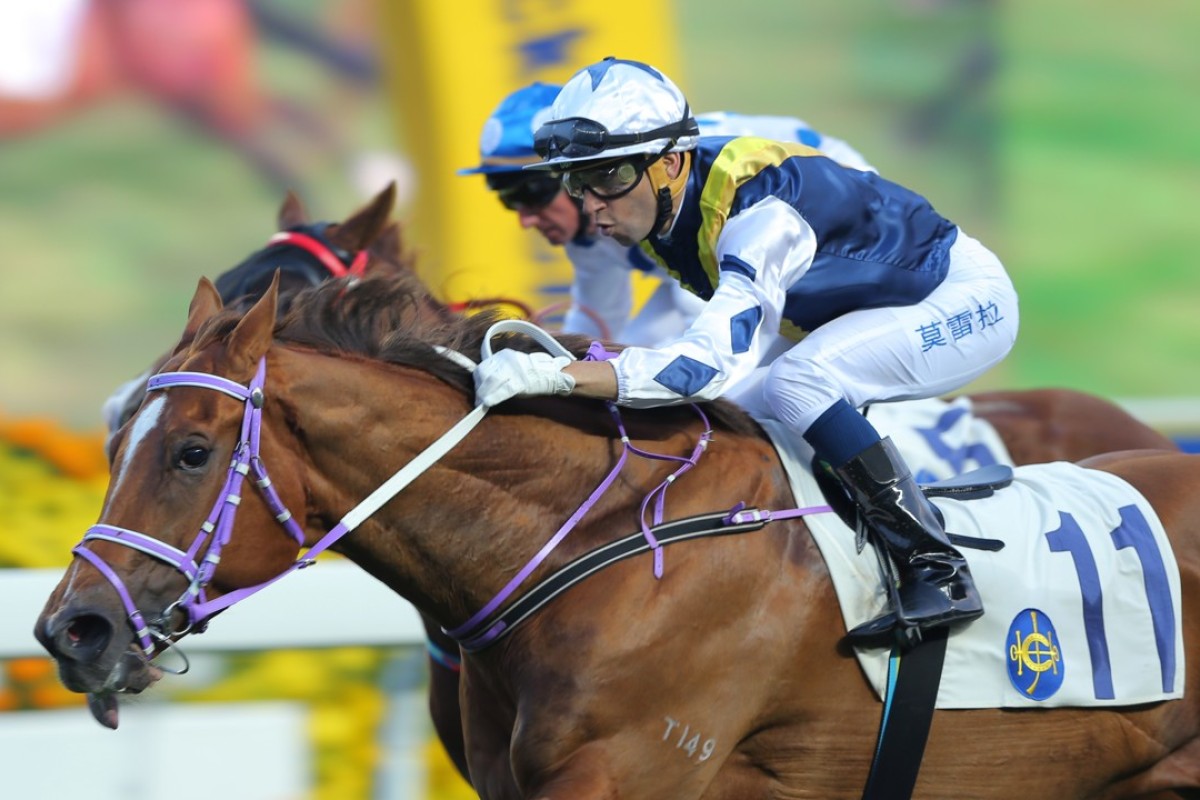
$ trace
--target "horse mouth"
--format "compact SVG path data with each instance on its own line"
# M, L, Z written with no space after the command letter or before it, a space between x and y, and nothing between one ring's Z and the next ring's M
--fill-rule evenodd
M118 661L100 690L87 692L88 707L94 719L106 728L117 730L119 719L119 709L117 697L120 694L139 694L163 677L163 670L144 660L141 655L131 650L126 652Z

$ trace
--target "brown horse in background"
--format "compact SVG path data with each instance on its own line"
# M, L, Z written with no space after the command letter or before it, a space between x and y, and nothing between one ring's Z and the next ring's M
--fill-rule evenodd
M1058 388L978 392L969 395L973 413L990 424L1002 439L1015 466L1054 461L1079 461L1096 454L1127 450L1148 449L1178 451L1176 443L1109 400L1080 391Z
M279 270L280 311L285 310L295 295L343 272L358 277L413 272L414 258L405 248L399 223L391 220L397 187L392 182L372 199L341 222L313 222L300 198L293 192L287 192L277 213L277 231L263 248L251 254L215 279L223 304L247 307L261 296ZM143 399L145 379L158 370L171 354L167 352L157 359L146 372L125 384L106 402L104 414L110 436L133 415Z
M463 659L463 716L470 773L481 797L592 800L621 796L725 799L858 797L874 747L880 707L853 657L838 646L844 630L825 567L802 519L775 522L759 533L705 538L671 548L667 575L656 581L645 558L632 558L597 572L548 604L512 635ZM116 468L100 521L116 530L147 531L166 545L186 551L219 499L247 420L261 412L261 463L270 467L275 503L247 497L224 532L221 562L202 589L225 598L290 569L301 545L278 529L279 504L295 512L304 546L311 546L386 478L473 411L470 375L433 349L446 346L477 360L487 315L436 324L411 311L414 287L396 278L306 291L277 329L275 289L247 313L222 311L214 288L202 281L179 349L165 369L220 376L222 391L184 384L153 394L118 436ZM506 404L335 547L412 602L427 617L451 630L486 604L609 472L623 446L602 404L551 399ZM929 797L1169 797L1172 790L1200 788L1198 678L1188 676L1184 699L1130 708L936 712L916 795ZM142 691L159 675L144 656L128 609L144 609L158 649L183 629L178 602L189 582L174 567L110 540L85 545L112 575L77 557L36 623L36 636L57 659L66 686L97 697L93 707L116 717L116 693ZM792 508L794 500L773 448L749 418L721 403L705 406L716 432L703 459L670 488L669 518L723 511L742 501L756 508ZM1171 537L1182 574L1185 659L1200 657L1200 459L1175 452L1108 457L1102 464L1146 495ZM670 462L634 460L576 528L530 577L532 581L637 526L639 504L675 467ZM687 407L623 413L631 443L644 451L688 454L708 425ZM713 746L696 755L664 741L663 719L684 720ZM261 392L225 393L252 384L259 363L266 372Z

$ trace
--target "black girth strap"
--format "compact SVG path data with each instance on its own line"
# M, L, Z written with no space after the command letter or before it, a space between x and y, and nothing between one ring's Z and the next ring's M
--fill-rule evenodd
M876 751L862 796L864 800L906 800L910 798L918 776L933 716L947 646L948 628L940 627L924 631L922 642L901 654L893 653L888 681Z
M588 552L546 578L531 590L494 615L490 620L479 625L477 630L490 631L499 623L503 623L503 631L493 638L469 639L460 642L461 649L467 652L477 652L510 632L522 622L564 591L594 573L618 561L650 551L650 545L640 531ZM718 512L660 524L650 529L661 545L707 536L737 534L759 530L765 526L766 521L755 521L737 524L726 524L730 512Z

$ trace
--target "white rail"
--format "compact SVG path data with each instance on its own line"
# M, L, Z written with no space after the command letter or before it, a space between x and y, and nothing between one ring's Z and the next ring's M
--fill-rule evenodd
M329 560L299 571L221 614L204 634L186 637L188 651L236 650L343 646L347 645L389 645L421 643L425 638L419 615L412 606L374 578L348 562ZM63 573L62 569L0 569L0 658L45 655L32 633L36 618Z
M1115 401L1131 414L1147 424L1168 434L1183 432L1200 435L1200 396L1193 397L1163 398L1135 398L1119 399Z

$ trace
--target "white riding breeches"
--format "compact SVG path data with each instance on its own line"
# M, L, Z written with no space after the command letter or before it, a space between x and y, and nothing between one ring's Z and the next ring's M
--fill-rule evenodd
M947 278L928 296L916 305L859 309L826 323L762 367L726 395L753 414L776 419L796 431L805 432L820 415L841 398L858 409L872 403L934 397L959 389L1001 361L1013 347L1019 324L1018 300L1013 286L999 259L979 242L960 231L951 249Z

